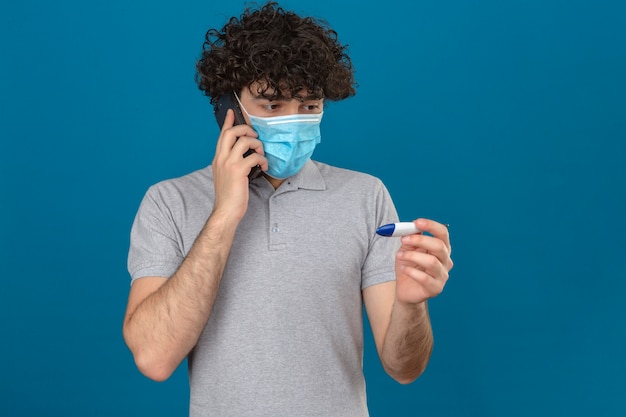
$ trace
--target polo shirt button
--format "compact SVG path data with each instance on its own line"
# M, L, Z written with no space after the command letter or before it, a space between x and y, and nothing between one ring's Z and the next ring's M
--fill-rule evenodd
M275 224L272 229L272 232L277 233L280 231L279 226L278 228L277 224Z

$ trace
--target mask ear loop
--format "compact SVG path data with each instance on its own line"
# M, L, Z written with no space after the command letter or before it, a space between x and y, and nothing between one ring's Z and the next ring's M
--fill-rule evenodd
M241 102L239 97L238 96L238 95L234 90L233 93L241 109L249 116L250 116L249 112L247 111Z
M263 171L260 165L257 165L251 169L249 174L248 175L249 182L250 182L261 175ZM242 109L250 118L250 115L242 104L236 92L234 91L232 92L238 103L241 110ZM250 149L244 154L244 158L253 153L254 153L254 150Z

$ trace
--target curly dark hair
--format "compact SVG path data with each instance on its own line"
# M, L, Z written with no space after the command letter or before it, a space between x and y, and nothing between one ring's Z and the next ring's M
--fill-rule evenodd
M300 98L298 93L305 88L309 97L322 98L334 101L341 100L354 95L356 85L352 64L347 52L347 46L340 43L336 32L330 28L326 22L309 17L304 18L283 9L275 2L269 2L259 9L246 8L240 18L232 17L221 30L209 29L206 35L201 57L197 62L195 79L200 89L215 103L221 95L234 91L238 92L245 87L249 87L255 82L259 82L259 95L272 100L288 98Z

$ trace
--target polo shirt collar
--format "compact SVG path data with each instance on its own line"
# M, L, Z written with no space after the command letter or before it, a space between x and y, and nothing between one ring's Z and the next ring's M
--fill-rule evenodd
M288 185L290 188L295 189L324 190L326 189L326 184L322 175L317 165L313 161L309 160L299 172L285 181L281 186Z

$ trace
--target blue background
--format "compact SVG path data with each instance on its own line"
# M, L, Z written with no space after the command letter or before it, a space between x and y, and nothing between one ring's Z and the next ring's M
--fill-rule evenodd
M403 221L423 216L450 223L456 264L444 293L430 303L436 343L427 373L410 386L399 386L382 372L368 331L364 363L372 416L528 416L533 415L626 416L626 267L623 261L626 239L626 5L618 1L344 1L318 0L314 2L284 1L285 7L328 20L349 47L360 86L356 97L328 106L315 159L374 174L387 184ZM211 162L218 131L208 101L194 84L194 66L207 28L220 26L242 10L243 2L113 0L106 2L22 0L0 5L0 187L0 276L0 416L175 416L187 413L188 389L184 365L165 383L154 383L139 374L121 337L121 324L130 283L125 264L131 223L144 192L150 184L200 168Z

